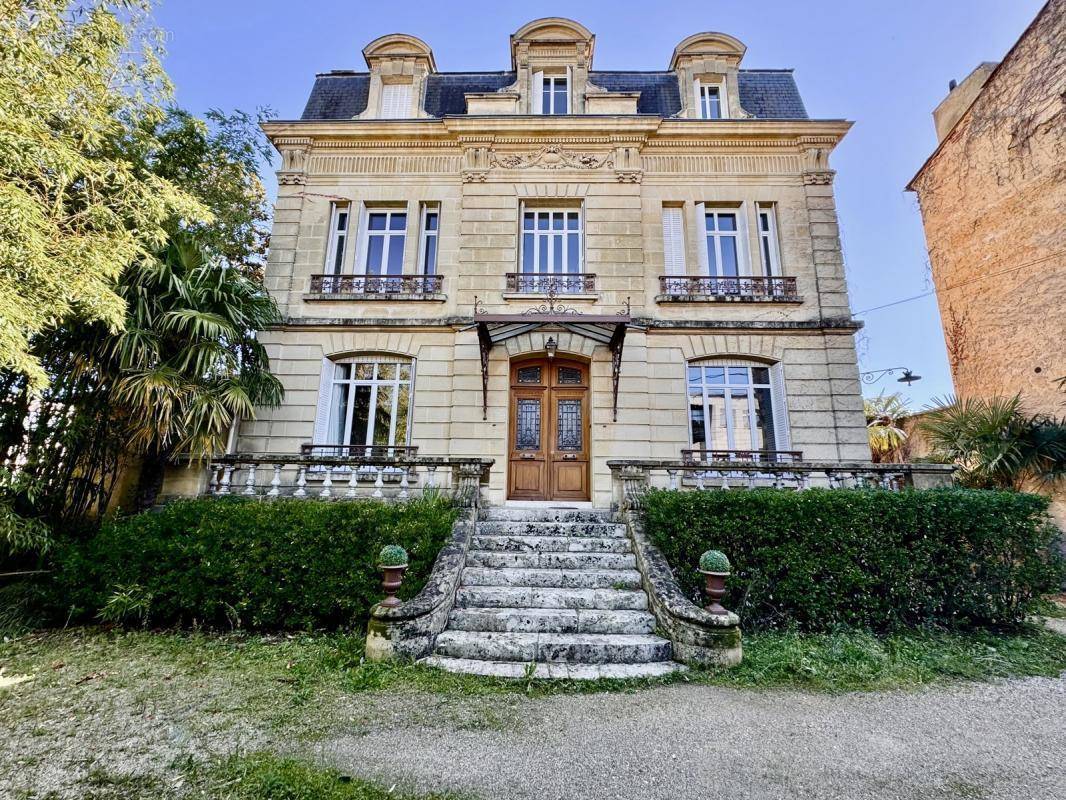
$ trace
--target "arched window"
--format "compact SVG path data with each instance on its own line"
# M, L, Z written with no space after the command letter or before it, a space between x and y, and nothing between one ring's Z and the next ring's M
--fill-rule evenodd
M409 444L414 363L411 359L398 356L367 354L324 360L314 438L314 444L388 446L404 446Z
M693 449L724 451L775 451L788 449L787 414L784 403L780 366L734 359L715 359L688 363L687 374L690 443Z

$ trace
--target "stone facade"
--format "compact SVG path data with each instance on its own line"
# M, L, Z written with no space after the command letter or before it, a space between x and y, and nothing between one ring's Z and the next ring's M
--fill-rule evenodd
M383 37L363 50L370 72L320 75L304 118L263 126L283 158L266 281L284 316L284 323L261 334L286 393L283 406L242 422L236 447L240 453L291 453L322 436L321 414L330 401L320 389L333 359L368 354L408 359L414 365L409 433L391 443L417 445L420 455L494 458L485 489L489 502L507 499L510 359L551 349L589 363L591 501L603 507L611 502L610 458L677 458L691 443L685 366L700 360L766 366L774 369L774 439L777 450L799 450L811 460L869 461L850 314L828 156L849 128L847 121L806 119L789 74L740 70L744 46L725 34L693 35L677 46L667 73L593 73L594 36L577 22L550 18L529 23L512 36L512 72L477 75L438 73L428 46L410 36ZM548 321L492 347L483 377L477 315L521 315L546 303L546 296L506 284L505 274L522 272L523 213L540 209L580 212L582 274L595 273L588 286L549 299L576 311L572 319L625 316L629 319L616 377L614 352L602 342ZM682 254L672 245L675 277L708 275L703 248L706 210L725 207L738 222L739 275L764 276L759 209L773 208L776 275L795 279L795 292L787 297L729 287L716 293L665 294L661 277L668 272L663 209L680 208ZM346 295L311 287L337 249L334 232L337 208L349 209L348 254L340 273L362 276L366 261L365 229L370 209L407 212L402 275L420 276L424 254L420 221L426 207L439 211L434 272L441 285L350 286ZM544 114L536 95L551 74L566 81L566 113ZM721 118L701 119L699 84L716 86ZM407 81L408 88L389 91L388 84ZM447 111L458 102L465 114Z
M1008 397L1020 392L1029 412L1062 415L1066 396L1056 380L1066 375L1066 149L1066 1L1051 0L999 65L982 64L952 92L935 113L940 145L908 186L918 194L956 393L961 397Z

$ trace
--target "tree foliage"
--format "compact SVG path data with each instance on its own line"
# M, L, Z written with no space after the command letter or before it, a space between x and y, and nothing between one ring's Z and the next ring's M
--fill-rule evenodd
M148 259L166 244L168 223L177 220L206 224L210 217L206 207L165 175L145 168L143 160L131 157L131 151L155 149L149 132L162 122L170 88L160 64L159 38L143 26L146 0L94 0L72 8L66 0L0 0L0 367L25 375L32 390L41 390L49 378L39 356L32 351L31 340L71 316L102 323L113 332L123 327L123 303L115 288L121 272L136 261Z
M908 436L903 424L910 412L905 401L899 393L887 395L882 394L872 399L864 399L864 407L870 447L875 462L894 462L903 460L903 452Z
M921 427L936 456L959 465L958 480L972 487L1022 490L1029 487L1056 483L1066 477L1066 419L1058 419L1044 415L1028 415L1023 411L1021 395L1009 398L951 400L925 416Z

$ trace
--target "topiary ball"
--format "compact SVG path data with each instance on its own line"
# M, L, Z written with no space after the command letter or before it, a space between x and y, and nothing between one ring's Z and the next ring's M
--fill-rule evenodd
M731 566L729 561L725 554L717 550L708 550L703 553L699 560L699 571L713 573L731 573Z
M408 555L404 548L398 545L393 544L384 546L379 553L378 562L380 566L387 567L404 566L408 564Z

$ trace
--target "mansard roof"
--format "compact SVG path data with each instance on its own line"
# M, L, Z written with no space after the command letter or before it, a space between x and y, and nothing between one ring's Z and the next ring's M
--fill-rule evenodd
M741 70L737 73L741 106L758 119L808 119L807 114L791 70ZM682 109L676 72L665 71L591 71L588 78L594 85L611 92L640 92L637 113L666 117L676 115ZM335 71L317 75L301 120L338 120L351 119L365 110L369 91L370 75L365 72ZM424 109L433 117L466 114L465 93L493 92L511 85L516 81L515 72L493 72L431 73L427 76Z

